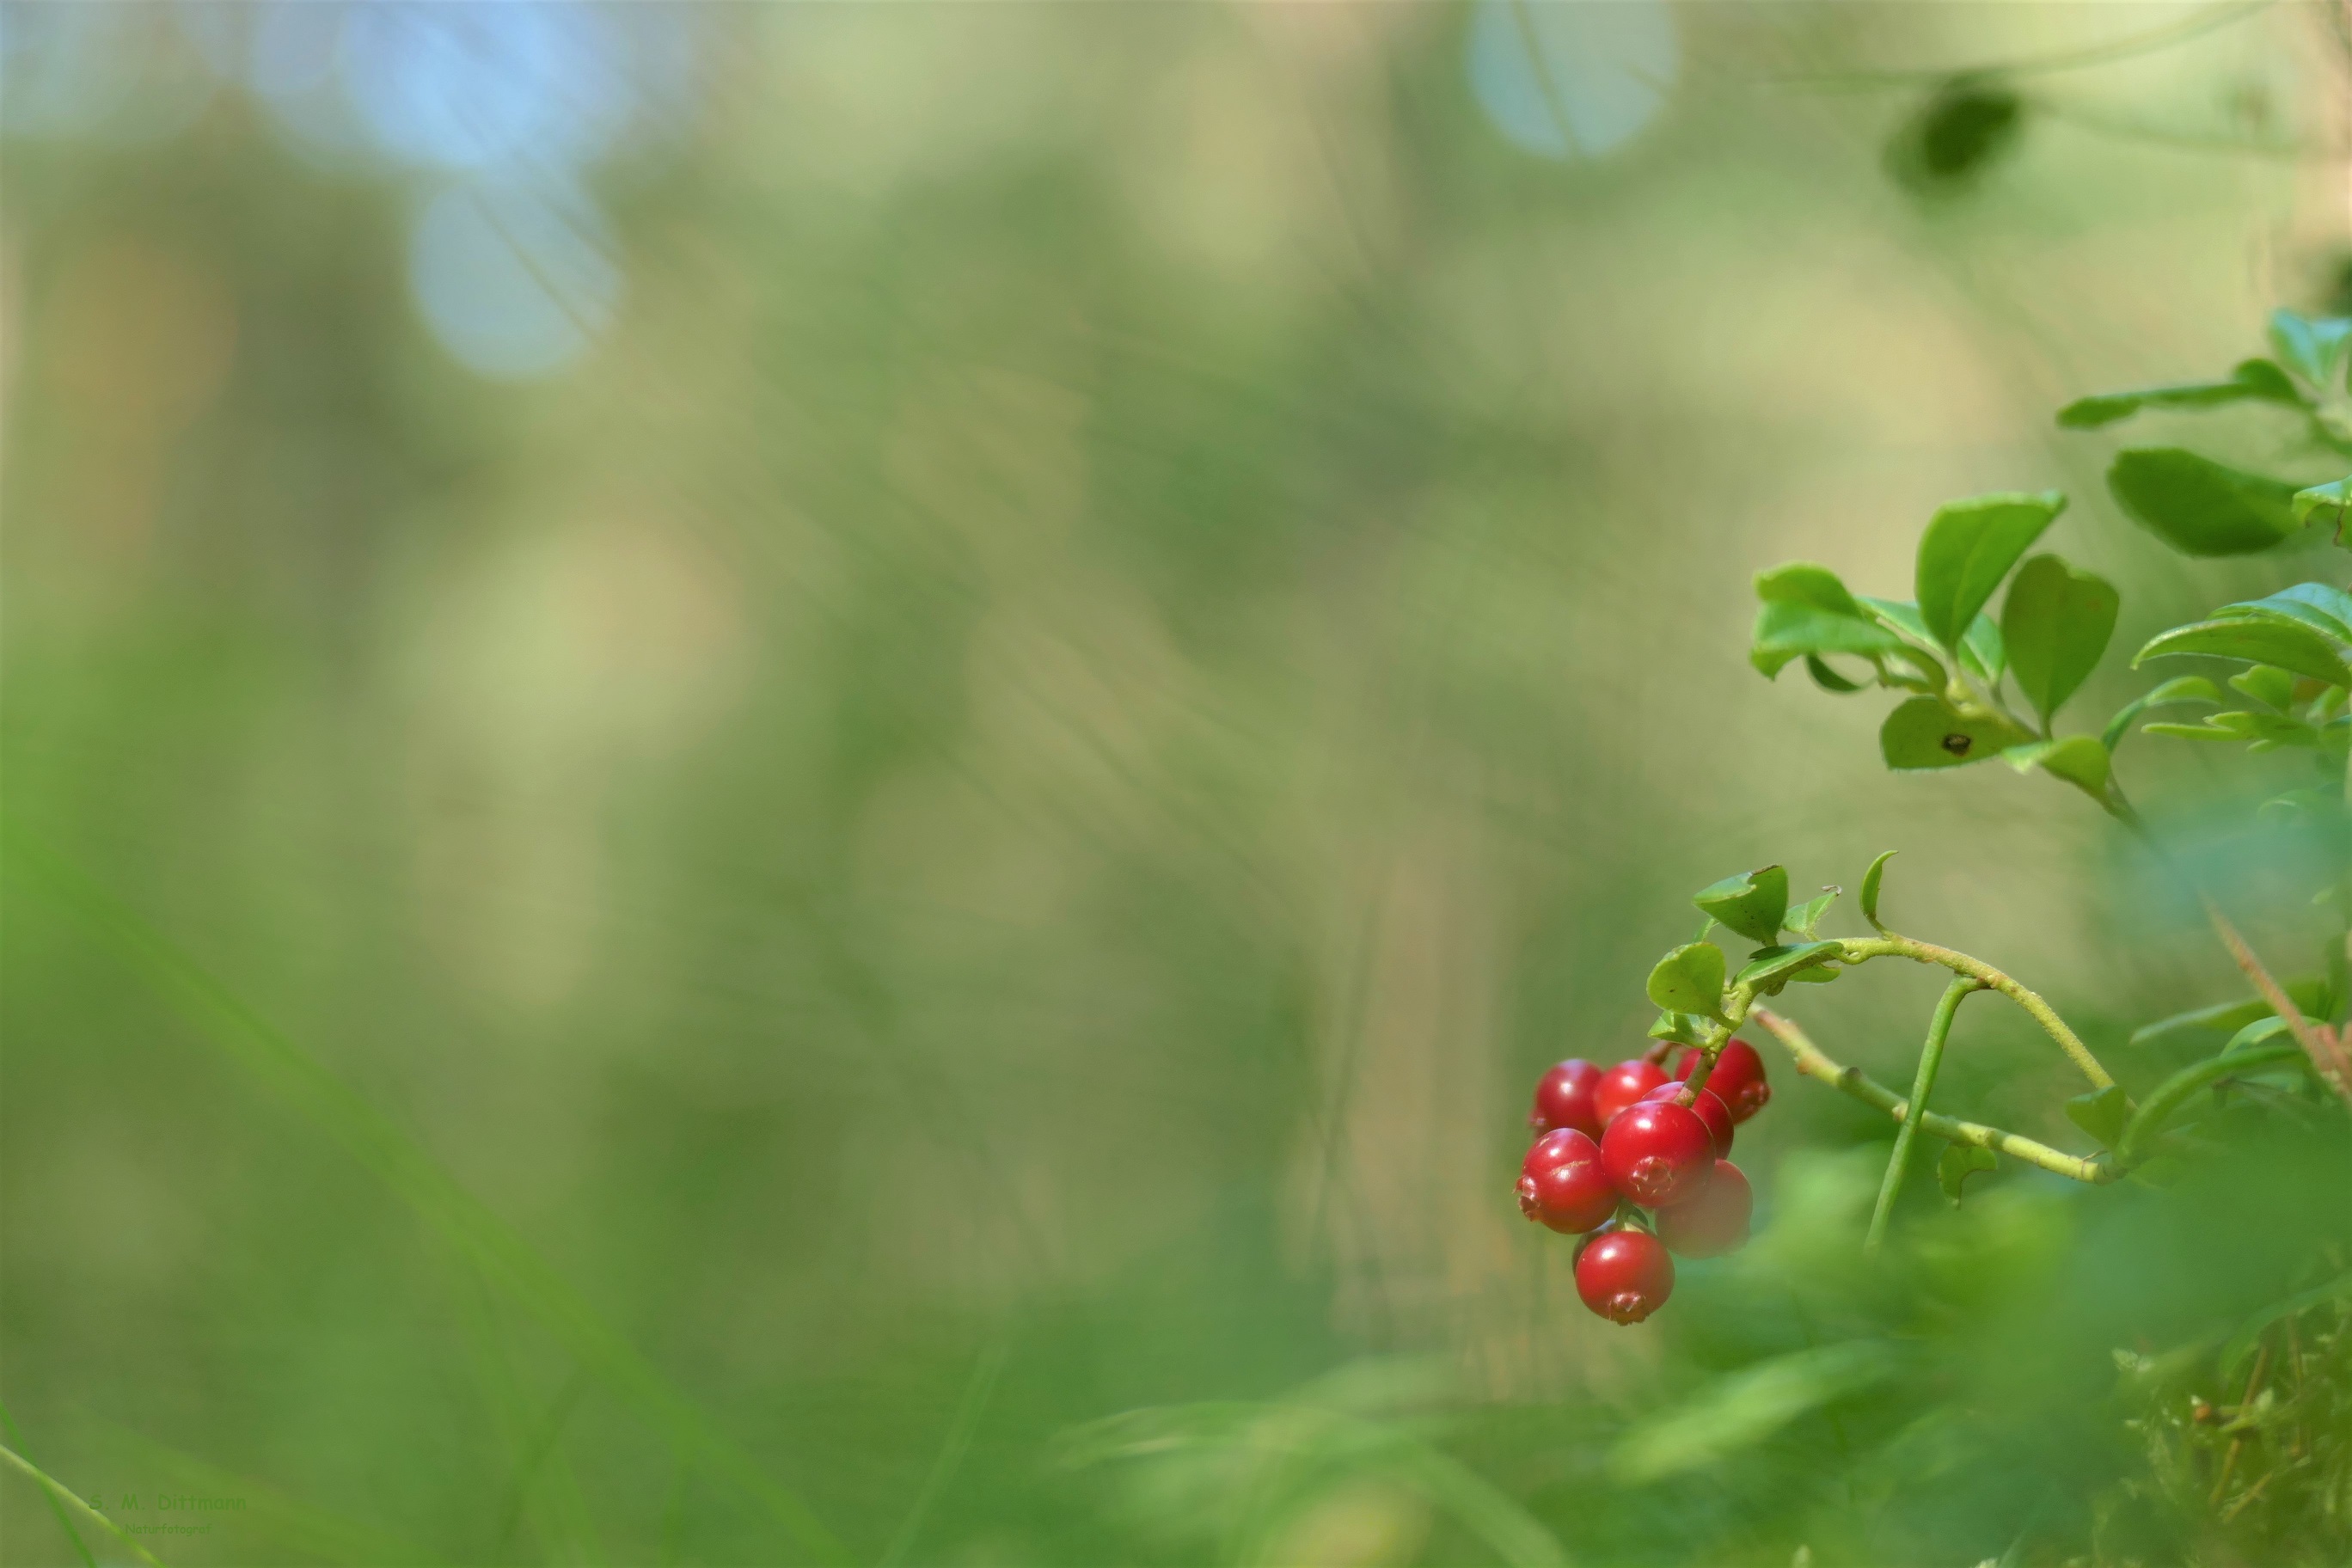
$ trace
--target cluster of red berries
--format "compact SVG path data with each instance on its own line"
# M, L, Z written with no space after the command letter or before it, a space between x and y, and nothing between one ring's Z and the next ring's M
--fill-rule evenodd
M1675 1281L1671 1252L1702 1258L1733 1251L1748 1239L1753 1196L1746 1176L1727 1158L1735 1128L1770 1099L1761 1059L1748 1044L1734 1038L1723 1047L1703 1086L1694 1090L1685 1080L1702 1058L1697 1050L1684 1050L1673 1074L1645 1056L1604 1069L1579 1058L1559 1062L1538 1081L1530 1122L1537 1134L1516 1186L1525 1216L1560 1233L1580 1235L1574 1272L1580 1297L1593 1312L1623 1325L1641 1321L1665 1302Z

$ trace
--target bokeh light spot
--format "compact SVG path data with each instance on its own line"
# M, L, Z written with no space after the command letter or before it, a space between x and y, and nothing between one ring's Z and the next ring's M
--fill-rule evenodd
M1481 0L1471 25L1466 62L1473 90L1489 119L1507 139L1527 151L1555 159L1600 157L1624 143L1649 123L1663 108L1679 71L1679 47L1670 11L1663 0L1577 0L1573 3L1541 3L1538 0Z
M591 199L572 190L468 181L439 192L420 215L412 237L409 262L411 289L425 321L442 344L467 367L492 379L528 380L551 374L576 360L608 325L619 301L623 281L608 228Z

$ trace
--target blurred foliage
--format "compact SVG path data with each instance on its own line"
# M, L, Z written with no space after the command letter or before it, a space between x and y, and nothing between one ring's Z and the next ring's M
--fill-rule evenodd
M302 53L322 6L6 7L1 593L0 1381L25 1453L125 1522L183 1521L161 1495L240 1498L204 1535L142 1536L166 1563L1784 1563L2342 1562L2342 1303L2317 1299L2261 1329L2262 1379L2216 1370L2233 1333L2346 1268L2344 1140L2324 1117L2196 1125L2221 1151L2171 1188L2074 1192L2012 1170L1907 1193L1887 1261L1857 1254L1886 1122L1780 1072L1772 1124L1741 1135L1765 1223L1746 1253L1686 1269L1672 1313L1627 1331L1591 1320L1508 1195L1528 1083L1557 1057L1636 1050L1654 954L1689 932L1688 889L1768 860L1845 877L1899 846L1891 920L1991 956L2050 954L2044 987L2139 1093L2214 1041L2124 1044L2134 1027L2240 990L2179 896L2036 780L1885 779L1866 715L1761 683L1743 665L1751 569L1790 555L1853 562L1857 592L1901 584L1917 526L1950 494L2057 485L2076 499L2053 537L2124 589L2120 647L2299 565L2158 560L2048 419L2068 397L2222 363L2311 258L2341 252L2326 164L2207 158L2070 123L1937 135L1937 167L1976 173L1967 203L1912 203L1883 174L1921 90L1970 68L2132 31L2113 8L1681 7L1616 28L1479 7L613 7L644 70L628 131L509 140L572 156L556 184L624 287L572 322L579 356L541 379L488 380L415 260L480 127L375 146L328 100L370 58ZM2158 105L2327 103L2341 68L2312 18L2283 9L2035 89ZM2294 870L2292 836L2250 838L2200 762L2149 748L2140 798L2223 896L2249 903ZM2062 1142L2063 1063L1990 1008L1959 1026L1938 1098ZM452 57L538 86L509 130L609 96L553 54L518 79L484 8L415 7L390 82ZM1879 1070L1916 1039L1916 985L1872 973L1804 1001L1824 1047ZM9 1478L0 1562L77 1563L65 1526Z

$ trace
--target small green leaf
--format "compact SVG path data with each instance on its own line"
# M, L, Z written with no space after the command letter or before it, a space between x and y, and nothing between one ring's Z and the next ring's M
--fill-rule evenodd
M2213 619L2249 618L2305 626L2339 644L2352 644L2352 595L2319 583L2305 583L2284 589L2262 600L2239 602L2225 605L2212 613Z
M2144 712L2154 708L2190 702L2205 702L2218 707L2222 700L2216 687L2203 677L2181 677L2167 680L2117 711L2101 736L2102 744L2112 753L2137 718Z
M1868 657L1899 651L1904 645L1897 638L1869 619L1835 614L1810 604L1790 600L1773 600L1760 605L1753 632L1750 663L1759 672L1771 679L1790 661L1804 656L1835 653Z
M1957 650L1963 637L2016 562L2065 507L2066 500L2057 491L2036 494L2003 493L1950 503L1939 509L1920 539L1915 575L1916 598L1925 628L1945 647Z
M1650 1038L1672 1041L1695 1047L1701 1044L1705 1034L1705 1020L1695 1016L1664 1010L1647 1030Z
M2305 400L2275 363L2263 358L2243 361L2227 381L2168 385L2081 398L2061 409L2056 421L2063 428L2089 429L2111 424L2147 408L2200 408L2251 399L2305 406Z
M1850 680L1831 667L1818 654L1809 653L1804 656L1807 671L1817 686L1836 694L1851 694L1864 689L1864 683Z
M1718 1018L1722 1016L1721 1000L1727 963L1720 949L1708 942L1694 942L1676 948L1664 956L1654 969L1647 981L1647 994L1653 1002L1666 1011Z
M2096 739L2084 734L2013 747L2001 754L2021 774L2037 766L2054 776L2077 786L2095 799L2105 801L2110 773L2110 755L2105 746Z
M1954 1143L1948 1146L1938 1161L1937 1171L1938 1184L1945 1194L1956 1207L1960 1204L1964 1183L1969 1175L1980 1172L1992 1172L1999 1163L1991 1151L1974 1145Z
M1695 895L1692 902L1724 927L1759 943L1769 944L1777 939L1788 904L1788 882L1785 869L1776 865L1719 880Z
M1969 188L2013 147L2025 124L2025 101L2014 89L1976 74L1948 78L1891 139L1884 155L1889 174L1915 196L1932 199L1953 196Z
M1822 917L1840 894L1842 889L1830 887L1822 893L1790 910L1782 921L1782 928L1808 941L1814 940L1816 928Z
M2120 601L2116 588L2097 575L2078 570L2053 553L2027 560L2012 582L2003 608L2001 626L2011 668L2022 692L2046 722L2093 671L2111 637Z
M2112 1148L2120 1137L2132 1111L2128 1097L2119 1085L2111 1084L2103 1089L2068 1099L2064 1108L2069 1120L2105 1147Z
M2229 678L2228 684L2243 694L2276 710L2284 711L2292 707L2296 678L2287 671L2268 665L2257 665Z
M2184 1012L2143 1026L2130 1037L2129 1044L2136 1048L2152 1045L2186 1033L2202 1030L2219 1032L2238 1030L2247 1024L2273 1016L2268 1003L2258 996ZM2326 1016L2333 1014L2332 998L2324 976L2302 976L2282 982L2283 987L2306 1016Z
M1867 868L1860 885L1859 903L1865 919L1875 930L1885 932L1886 929L1879 921L1877 910L1885 866L1899 851L1888 850L1878 855Z
M2135 668L2151 658L2199 655L2273 666L2338 686L2352 686L2352 673L2329 638L2306 625L2294 620L2237 616L2171 628L2150 640L2133 658Z
M1842 967L1833 964L1821 963L1800 968L1787 977L1789 983L1828 984L1836 980L1844 972Z
M1836 942L1813 942L1787 946L1769 946L1758 950L1735 976L1734 984L1773 994L1797 973L1829 961L1843 950Z
M1864 615L1856 600L1832 569L1814 563L1797 561L1758 573L1753 582L1759 601L1803 604L1830 614L1862 619Z
M2258 552L2279 543L2301 527L2291 508L2297 486L2233 468L2178 447L2128 448L2117 454L2106 477L2110 490L2126 513L2182 552L2193 556L2224 556Z
M1993 714L1963 715L1937 698L1920 696L1903 702L1888 717L1881 730L1882 753L1888 767L1899 771L1945 768L1980 761L2033 739L2030 732Z
M2352 342L2352 320L2338 318L2307 318L2283 308L2273 312L2268 333L2279 362L2315 384L2323 386L2336 379L2344 360L2347 343Z

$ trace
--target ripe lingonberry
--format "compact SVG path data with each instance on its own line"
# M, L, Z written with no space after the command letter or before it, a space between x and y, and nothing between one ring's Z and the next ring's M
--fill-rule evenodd
M1726 1101L1735 1121L1744 1121L1764 1107L1771 1096L1761 1057L1746 1041L1735 1038L1724 1046L1704 1087ZM1698 1052L1693 1049L1683 1056L1674 1075L1676 1080L1686 1080L1701 1058Z
M1734 1120L1727 1106L1710 1088L1698 1090L1692 1107L1706 1125L1712 1137L1715 1155L1718 1160L1727 1157L1731 1149L1734 1136ZM1643 1098L1643 1102L1674 1100L1686 1090L1687 1085L1685 1081L1672 1080L1650 1090Z
M1715 1159L1713 1134L1696 1111L1669 1100L1644 1100L1628 1108L1609 1123L1601 1143L1602 1165L1612 1184L1629 1200L1649 1208L1695 1198L1712 1176Z
M1688 1201L1658 1210L1655 1218L1658 1237L1675 1253L1696 1258L1712 1258L1738 1248L1748 1239L1753 1205L1752 1190L1743 1173L1728 1161L1717 1160L1712 1178L1703 1191Z
M1523 1215L1559 1232L1572 1234L1589 1231L1606 1222L1617 1209L1618 1194L1603 1171L1599 1146L1582 1131L1565 1128L1549 1132L1528 1151L1516 1188Z
M1601 1068L1582 1058L1569 1058L1554 1066L1538 1083L1529 1123L1538 1134L1559 1129L1573 1129L1597 1140L1603 1126L1594 1109L1593 1095L1601 1075Z
M1652 1089L1667 1080L1667 1076L1662 1067L1638 1058L1620 1062L1601 1074L1592 1091L1592 1106L1603 1130L1619 1112L1636 1102Z
M1638 1323L1664 1303L1671 1292L1675 1277L1674 1266L1665 1247L1656 1237L1637 1229L1616 1229L1601 1234L1585 1245L1576 1261L1575 1275L1579 1295L1591 1310L1621 1324Z

